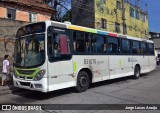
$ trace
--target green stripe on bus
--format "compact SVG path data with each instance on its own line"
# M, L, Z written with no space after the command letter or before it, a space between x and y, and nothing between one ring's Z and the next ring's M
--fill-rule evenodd
M97 33L97 30L88 28L84 28L84 31L92 33Z
M150 65L150 58L148 56L148 65Z
M119 67L122 67L122 60L119 60Z
M73 65L74 73L78 72L77 71L77 62L75 61Z

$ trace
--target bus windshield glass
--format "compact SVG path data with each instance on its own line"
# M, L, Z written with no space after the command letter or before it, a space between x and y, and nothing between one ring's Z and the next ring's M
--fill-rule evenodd
M15 45L15 51L14 55L15 55L14 65L18 67L33 67L38 66L43 64L45 60L45 34L41 33L43 34L33 34L25 36L17 37L17 39Z

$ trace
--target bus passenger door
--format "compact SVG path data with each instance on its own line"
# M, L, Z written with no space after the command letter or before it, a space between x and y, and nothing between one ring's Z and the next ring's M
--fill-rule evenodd
M120 39L117 37L108 37L108 47L109 61L109 69L110 79L112 79L120 77L122 72L121 67L122 69L122 62L120 54Z
M118 78L121 77L122 72L121 67L122 64L120 63L122 63L121 58L120 56L116 55L110 55L109 58L109 67L110 79Z
M48 36L48 81L49 91L51 91L64 88L73 86L75 84L74 82L73 73L72 56L70 52L70 40L69 35L64 32L51 32L50 36Z

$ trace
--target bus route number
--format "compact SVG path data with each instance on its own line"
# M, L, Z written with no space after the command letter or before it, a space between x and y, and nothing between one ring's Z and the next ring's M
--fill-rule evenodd
M96 59L84 59L84 64L96 64Z

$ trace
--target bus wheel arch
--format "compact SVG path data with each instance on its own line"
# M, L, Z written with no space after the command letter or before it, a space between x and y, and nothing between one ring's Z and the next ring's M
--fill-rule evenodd
M138 79L139 78L141 73L141 69L139 64L136 64L134 70L134 79Z
M92 74L91 70L87 68L84 68L80 70L77 76L76 85L76 91L78 92L82 92L86 91L89 87L89 84L92 83Z

